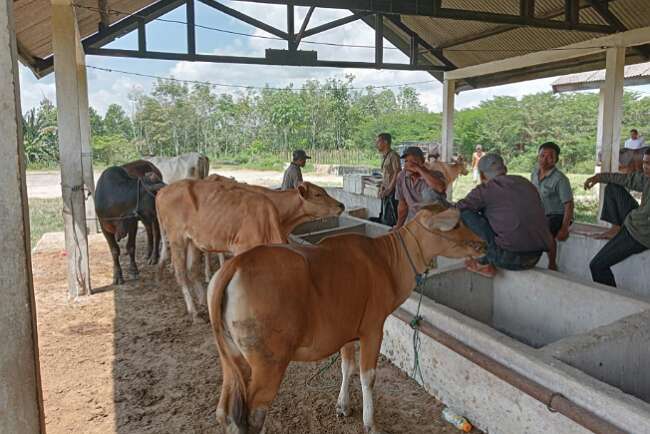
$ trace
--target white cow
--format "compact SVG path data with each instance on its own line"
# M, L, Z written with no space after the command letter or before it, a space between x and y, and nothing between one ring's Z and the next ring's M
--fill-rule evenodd
M173 157L145 157L145 160L149 161L155 165L162 173L164 181L169 184L179 180L188 178L197 179L202 179L208 176L209 170L209 161L207 157L197 152L192 152Z

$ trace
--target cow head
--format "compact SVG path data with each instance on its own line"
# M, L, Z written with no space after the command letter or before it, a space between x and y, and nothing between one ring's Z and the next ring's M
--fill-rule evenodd
M147 190L153 193L155 193L167 185L162 180L159 175L154 172L148 172L142 177L142 181L146 189Z
M456 165L460 165L461 169L460 171L460 175L467 175L469 172L467 168L466 160L465 159L462 155L458 155L458 156L452 158L452 163Z
M322 188L314 184L308 182L304 182L296 187L302 202L302 206L305 213L313 218L317 218L340 215L345 208L343 204L334 199Z
M416 216L413 222L409 223L408 227L420 241L425 259L430 260L436 256L442 256L456 258L481 256L485 251L485 243L462 223L460 219L460 211L455 208L447 208L442 205L437 204L423 207Z

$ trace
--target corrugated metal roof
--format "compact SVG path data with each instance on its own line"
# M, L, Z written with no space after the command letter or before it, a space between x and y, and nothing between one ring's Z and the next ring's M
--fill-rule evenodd
M605 70L599 70L583 73L567 75L559 78L552 83L553 91L557 93L580 90L599 89L601 85L605 82ZM650 83L650 62L626 66L624 74L626 85L641 85Z
M445 57L457 67L465 67L512 57L531 52L551 49L601 36L601 34L534 27L520 27L509 24L497 24L478 21L444 19L418 16L402 16L401 21L431 46L442 49ZM20 56L23 62L34 67L39 61L51 55L51 0L15 0L16 31ZM531 70L518 71L493 77L479 77L469 82L462 82L459 88L480 87L555 75L560 71L565 72L575 66L575 71L601 68L604 56L593 56L588 59L573 60L554 65L547 65ZM650 0L610 0L609 9L627 29L650 26ZM507 14L518 14L519 0L443 0L442 7ZM534 15L538 18L564 20L564 0L536 0ZM98 13L84 9L77 9L80 32L84 38L97 32L100 19ZM127 12L134 12L156 2L155 0L107 0L109 8ZM603 25L608 23L586 0L581 0L580 23ZM650 49L641 55L638 50L628 50L627 63L647 61ZM408 47L407 35L399 31L393 31L391 38L398 39L401 47ZM97 0L76 0L83 5L97 7ZM109 15L111 24L117 21L123 16Z

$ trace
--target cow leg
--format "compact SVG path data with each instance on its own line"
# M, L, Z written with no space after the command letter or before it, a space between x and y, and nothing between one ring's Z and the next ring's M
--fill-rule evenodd
M160 250L160 229L158 221L154 218L151 225L152 233L152 249L148 257L148 265L156 265L158 262Z
M139 273L136 262L136 239L138 227L137 222L129 226L128 233L127 249L130 259L129 273L133 279L137 279Z
M351 415L349 395L349 390L350 380L355 367L355 343L351 342L342 347L340 352L341 356L342 382L340 391L336 407L336 414L340 417L347 417Z
M188 275L195 295L199 304L206 305L207 301L207 297L206 290L198 271L197 263L200 262L202 252L190 241L187 248L187 261Z
M159 241L160 247L160 254L158 260L157 270L156 275L156 281L159 282L162 276L165 265L165 263L169 257L169 248L167 240L165 235L163 231L159 229L159 233L160 237Z
M188 276L187 263L187 242L183 243L170 243L171 256L176 278L178 283L181 287L188 313L192 318L193 322L199 322L199 317L189 289L191 285L191 282Z
M122 271L119 260L120 252L120 248L118 243L115 238L114 234L109 232L105 230L103 226L100 221L100 226L103 234L109 246L111 253L113 261L113 285L119 285L124 283Z
M212 275L211 268L210 257L210 253L206 252L203 253L204 267L204 273L205 283L209 283Z
M151 259L153 251L153 231L152 224L143 222L144 227L145 227L147 239L147 245L146 247L147 255L146 257L148 261ZM148 263L149 265L153 265L149 262Z
M361 351L360 358L360 373L362 389L364 429L366 433L376 434L380 433L375 423L374 414L373 389L374 388L376 367L383 336L382 327L380 329L369 335L361 337L360 344Z
M251 378L247 388L248 394L247 398L249 434L258 434L262 431L267 413L273 400L276 396L286 369L289 363L283 362L270 362L265 360L263 355L262 357L255 357L251 362L252 369L251 374Z

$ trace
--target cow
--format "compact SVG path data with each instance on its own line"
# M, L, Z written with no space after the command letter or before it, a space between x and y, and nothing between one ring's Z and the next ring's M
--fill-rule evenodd
M413 220L401 228L376 238L355 234L341 234L325 238L317 246L276 245L258 246L231 259L213 276L208 287L208 308L223 371L223 381L216 415L228 432L259 433L263 428L265 417L282 381L286 368L291 361L317 361L341 350L343 379L337 405L337 414L347 416L351 413L348 388L355 361L354 341L360 341L361 355L360 366L363 400L363 420L366 432L379 433L374 417L372 397L376 366L383 335L383 326L387 317L406 300L416 285L416 276L424 272L435 256L461 257L478 256L484 251L484 243L460 222L460 212L453 208L446 210L440 206L430 206L422 209Z
M155 173L149 171L142 177L131 177L124 167L114 166L106 169L99 178L95 191L95 210L102 232L105 237L110 248L113 260L113 284L124 284L124 279L119 260L120 250L118 241L128 235L127 250L130 257L129 273L136 279L138 271L135 259L135 245L137 230L137 222L141 220L146 227L150 227L152 239L148 246L148 264L156 264L158 257L160 237L155 205L155 194L165 185Z
M469 173L463 156L459 156L454 158L451 163L447 163L437 160L429 161L425 163L426 167L431 170L441 172L445 179L447 185L451 185L460 175L466 175Z
M257 245L279 243L287 243L289 234L298 225L310 220L340 214L344 209L344 205L329 196L324 189L307 182L292 190L280 191L239 183L228 178L212 176L204 180L183 180L170 185L158 194L156 205L163 241L162 251L159 261L159 276L170 251L177 280L182 289L188 313L195 323L199 318L188 288L192 287L200 303L206 302L202 283L193 279L187 264L193 264L198 251L222 253L228 252L236 255Z
M197 152L192 152L173 157L155 157L153 156L145 157L145 160L149 161L159 168L162 173L164 181L168 184L184 179L202 179L208 176L209 172L209 161L207 157Z

